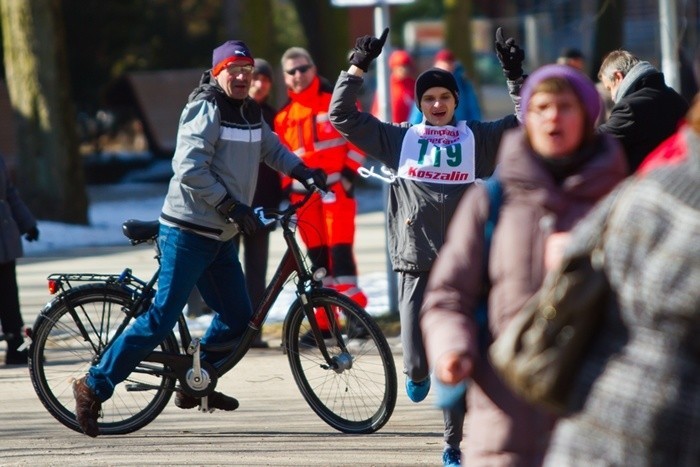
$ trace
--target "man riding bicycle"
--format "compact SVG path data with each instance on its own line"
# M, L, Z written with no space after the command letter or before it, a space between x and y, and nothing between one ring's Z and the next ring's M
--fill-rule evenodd
M162 253L158 290L150 308L112 342L97 364L91 367L86 376L75 381L73 391L76 401L76 418L84 433L94 438L99 435L98 418L102 402L110 398L116 385L127 378L133 370L171 331L193 287L197 286L207 304L217 312L202 341L203 345L229 342L243 334L252 312L234 237L239 234L252 235L261 225L250 207L254 192L260 162L297 179L309 189L316 187L326 190L326 177L323 171L306 167L299 158L285 148L262 117L260 106L248 97L254 62L250 51L243 41L230 40L213 50L212 69L205 71L199 85L190 95L180 118L175 154L172 163L174 172L160 217L159 245ZM235 410L239 405L237 399L214 391L208 398L208 407L223 410ZM182 409L195 408L200 400L179 390L174 403ZM218 361L217 354L202 351L202 358L211 363Z

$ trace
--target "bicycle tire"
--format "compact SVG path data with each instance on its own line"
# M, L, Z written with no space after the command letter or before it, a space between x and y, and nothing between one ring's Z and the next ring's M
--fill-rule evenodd
M397 400L397 376L392 352L382 331L366 311L344 296L327 288L311 292L309 299L315 309L324 308L333 310L336 317L333 324L335 331L324 337L329 354L347 364L349 357L352 366L340 371L330 368L318 347L314 338L307 334L311 328L300 301L296 300L291 306L285 322L285 348L294 379L303 396L314 412L330 426L342 432L352 434L365 434L375 432L384 426L392 415ZM335 336L340 336L349 354L344 354Z
M125 318L124 310L130 307L132 300L130 293L116 286L105 284L86 284L72 289L64 296L55 298L47 305L34 326L29 354L29 371L34 389L46 409L62 424L78 432L82 432L75 418L75 401L72 389L72 381L85 375ZM166 406L172 394L177 379L156 371L164 369L153 363L148 363L148 369L133 372L126 380L116 386L113 396L102 404L101 415L98 423L101 435L114 435L130 433L145 426L156 418ZM178 344L172 332L159 346L162 351L178 353ZM80 331L79 324L86 330L85 337ZM72 304L73 314L66 302Z

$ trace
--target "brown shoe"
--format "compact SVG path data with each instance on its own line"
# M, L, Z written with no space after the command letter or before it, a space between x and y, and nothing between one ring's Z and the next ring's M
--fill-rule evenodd
M73 386L73 393L76 400L76 418L79 425L85 434L91 437L96 437L99 435L98 418L101 407L101 403L96 397L92 390L86 385L86 376L74 381Z
M239 404L235 398L228 396L216 391L215 391L208 396L208 405L209 409L217 409L227 411L232 411L238 408ZM191 396L181 391L177 391L175 398L175 405L182 409L192 409L200 405L200 399Z

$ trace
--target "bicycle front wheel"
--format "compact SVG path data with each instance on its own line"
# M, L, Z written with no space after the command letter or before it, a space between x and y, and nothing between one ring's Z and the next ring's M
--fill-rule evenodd
M285 325L285 347L295 381L310 407L328 424L341 432L355 434L376 432L387 422L392 414L396 403L397 389L396 369L390 348L381 330L367 312L343 295L328 289L320 289L311 293L309 299L317 315L323 310L335 319L329 320L331 329L322 332L329 359L324 356L311 332L311 325L299 300L292 304Z
M29 371L34 388L43 405L59 422L76 431L82 432L75 418L75 401L72 389L73 381L85 375L90 367L113 338L118 327L126 318L125 310L129 309L132 303L130 294L119 288L103 284L87 284L73 289L49 303L35 323L29 355ZM125 434L138 430L152 421L164 409L170 398L176 382L175 378L164 375L164 365L150 363L140 365L126 380L116 386L113 396L103 404L98 423L101 435ZM161 351L177 353L178 349L177 342L172 334L158 346Z

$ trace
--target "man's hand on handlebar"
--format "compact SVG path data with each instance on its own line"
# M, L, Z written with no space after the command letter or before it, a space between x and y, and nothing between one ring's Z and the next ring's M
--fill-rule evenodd
M323 192L329 191L326 183L327 175L320 169L312 169L301 163L292 169L290 176L302 183L303 186L309 191L320 190Z
M228 222L235 223L243 234L250 236L254 234L262 225L250 206L235 201L231 197L227 196L224 200L217 205L216 209Z

